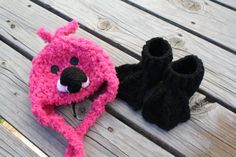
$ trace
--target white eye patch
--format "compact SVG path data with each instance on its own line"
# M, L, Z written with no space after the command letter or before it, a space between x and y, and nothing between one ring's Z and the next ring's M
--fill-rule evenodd
M60 83L60 79L58 79L57 83L57 87L58 91L63 92L69 92L68 89L68 87L63 85ZM82 88L85 88L89 86L90 82L89 78L87 76L87 81L83 83L82 84Z
M83 83L82 84L82 88L85 88L89 86L90 82L89 78L87 76L87 81Z
M58 91L63 92L69 92L68 89L68 87L63 85L60 83L60 79L58 79L57 83L57 87Z

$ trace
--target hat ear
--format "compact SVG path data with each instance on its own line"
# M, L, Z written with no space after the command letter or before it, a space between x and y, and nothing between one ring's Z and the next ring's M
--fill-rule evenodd
M76 21L78 20L73 19L75 20L73 20L66 25L58 28L55 34L55 37L62 36L67 36L67 35L75 33L77 29L79 26L78 22Z
M52 41L52 37L51 33L47 31L43 28L39 28L37 32L37 35L41 37L44 41L50 43Z
M58 28L56 31L55 35L53 35L49 32L47 31L43 28L39 28L37 32L37 33L44 41L49 43L55 38L61 36L66 36L70 34L75 33L77 29L79 26L78 22L76 21L78 20L74 20L70 22L66 25Z

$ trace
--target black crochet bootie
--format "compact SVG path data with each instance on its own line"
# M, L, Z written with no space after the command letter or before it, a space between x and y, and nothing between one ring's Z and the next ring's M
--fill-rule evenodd
M172 59L172 50L170 44L165 40L161 38L154 38L148 41L147 41L143 48L142 55L142 60L137 64L128 64L117 67L116 68L117 73L120 83L117 97L125 101L136 110L140 109L142 107L144 94L146 93L146 90L161 80L163 73Z
M190 117L189 99L199 87L204 75L204 69L202 61L198 57L193 55L189 55L170 64L164 74L163 80L154 87L145 95L143 108L142 113L143 117L148 121L157 125L162 129L169 130L175 127L178 123L187 121Z

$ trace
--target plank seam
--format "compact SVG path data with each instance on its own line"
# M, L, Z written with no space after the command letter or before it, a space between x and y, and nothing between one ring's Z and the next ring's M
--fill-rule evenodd
M80 24L82 29L97 37L102 40L115 47L127 54L140 61L141 60L141 56L135 53L119 44L108 38L90 29L82 24ZM44 3L37 0L29 0L36 4L49 11L68 21L70 21L72 18L60 12L49 5ZM27 58L27 59L32 60L33 56L22 48L21 48L6 38L0 34L0 40L1 40L8 45L14 49ZM198 92L205 95L210 99L213 101L217 102L226 108L230 110L235 113L236 113L236 108L233 107L229 105L220 99L213 96L206 91L202 89L199 89ZM121 0L124 1L128 1L126 0Z
M131 56L136 59L140 60L142 58L139 55L130 50L123 46L118 43L117 43L110 39L87 27L81 23L78 24L80 24L80 28L93 35L96 37L97 37L103 41L104 41L115 47L120 50ZM71 21L73 19L71 18L70 17L55 9L51 6L47 4L37 0L30 0L30 1L47 10L62 18L67 21Z
M84 25L80 23L80 28L93 35L104 41L113 46L117 48L127 54L136 59L140 61L141 60L141 56L126 48L118 43L117 43L110 39L97 32L92 30ZM66 21L70 21L73 19L68 16L62 13L56 9L49 5L45 3L38 0L29 0L36 4L49 11L66 20ZM208 93L208 92L201 89L199 89L198 92L205 95L214 101L217 102L226 108L230 110L235 113L236 113L236 108L233 107L229 105L223 101L218 98L215 97ZM125 3L133 3L127 0L120 0L123 1ZM236 51L230 49L230 51L234 54L236 54ZM164 17L159 16L162 18ZM173 21L168 20L171 22ZM151 13L154 14L156 13ZM135 3L134 5L136 5ZM145 9L144 7L143 9ZM224 46L223 44L222 46Z
M14 49L27 58L27 59L32 60L33 56L31 55L29 55L29 53L15 44L10 41L4 37L0 35L0 40L1 40L8 45ZM85 29L88 27L84 26L84 28L81 28L88 32L92 34L91 32L92 32L94 33L93 35L99 38L101 39L100 36L103 37L106 39L108 39L108 41L104 40L106 42L110 44L109 41L110 41L114 42L108 38L107 38L103 36L98 33L95 32L90 29L88 30L92 31L90 32ZM109 112L111 114L118 119L124 123L124 124L127 124L126 125L130 123L129 122L125 123L125 120L120 120L123 118L117 118L118 116L116 117L115 115L118 113L114 113L117 111L114 111L113 114ZM163 142L163 148L164 146L166 147L170 147L167 145L162 141L160 142ZM71 18L65 15L66 16L61 18L63 18L66 19L65 18L71 19ZM135 129L138 133L140 129ZM179 155L176 156L182 156L181 152ZM138 128L140 127L136 126L135 127L131 127L133 128L137 127ZM153 135L146 135L151 137ZM140 58L142 58L138 55L136 55ZM112 46L117 47L115 46L111 44ZM113 42L116 44L118 43ZM125 51L124 51L125 53L127 52ZM130 51L130 52L134 53L131 51ZM142 131L142 130L140 131L141 133ZM35 0L30 0L33 1ZM96 35L94 35L95 34L98 34ZM124 48L126 49L125 46ZM129 51L128 48L127 50ZM128 125L128 127L129 126L131 125ZM159 145L161 146L160 143ZM179 153L178 151L177 154ZM98 35L99 35L98 37L97 35ZM140 60L139 58L138 60ZM205 93L204 95L206 95ZM149 137L148 139L150 139ZM157 138L156 140L158 140ZM151 141L153 141L152 139ZM165 150L167 150L166 148ZM68 21L67 19L66 20Z
M18 52L23 56L32 61L33 57L32 55L22 48L21 48L17 45L13 43L9 40L0 34L0 41L4 42L6 44ZM159 143L159 142L154 142L150 136L148 139L153 142L168 152L175 156L180 157L185 157L184 155L176 150L172 151L168 151L170 150L165 147L169 148L173 148L163 141L161 143L160 141L160 146ZM147 138L145 135L141 134L143 132L135 129L139 127L131 127L134 125L127 125L130 123L126 123L123 117L121 116L114 116L118 114L115 114L115 112L109 112L108 108L106 106L106 111L113 116L126 125L132 129L139 133L143 136ZM25 135L20 131L18 130L12 125L17 131L23 135ZM37 145L34 142L27 138L29 141L35 145ZM41 149L39 148L42 152L44 152L48 157L48 154ZM9 123L5 118L4 116L3 118ZM88 136L88 135L86 136L90 138L92 138ZM100 146L104 147L103 145ZM96 141L95 141L95 142L99 143ZM107 106L109 106L108 104ZM92 140L94 140L93 138ZM169 149L171 150L173 149Z
M137 132L139 133L151 141L155 143L160 146L160 147L164 149L172 154L177 157L187 157L182 153L180 152L176 149L168 144L164 141L160 139L157 138L146 131L140 127L139 126L128 119L124 117L117 112L108 105L106 107L106 111L125 124L133 129Z
M6 38L0 34L0 40L18 52L25 57L31 61L32 61L33 57L32 55L25 50L9 40L9 39ZM204 95L212 102L216 102L218 103L224 107L235 113L236 113L236 108L233 108L235 107L229 105L220 99L213 96L206 91L202 89L201 90L199 87L198 92ZM127 54L136 59L140 61L141 60L141 56L129 50L132 54L136 54L134 55L138 57L133 57L135 56L131 55L125 51L124 50L120 50ZM106 42L109 44L110 44L109 42L105 41ZM117 47L115 46L111 44L112 46ZM67 17L70 19L72 18Z
M130 5L147 13L168 23L177 27L192 34L217 46L221 48L234 54L236 54L236 51L223 44L212 39L197 32L182 25L177 23L162 16L139 5L132 2L128 0L121 0L121 1Z
M0 40L15 50L28 59L31 60L33 59L33 56L22 48L16 45L15 43L11 42L11 41L0 34Z
M234 11L236 11L236 8L227 4L220 2L217 0L209 0L211 1L226 8L230 9Z
M24 135L24 139L25 138L35 146L42 152L47 156L49 157L49 154L48 154L39 147L37 147L37 146L32 140L28 138L19 130L13 125L3 116L1 114L0 118L1 116L4 120L5 121L11 125L13 128L14 126L15 131L16 129L18 133L19 132L23 137Z
M33 57L33 55L32 55L22 48L12 42L0 34L0 41L4 42L7 45L15 50L27 59L31 61L32 61ZM130 128L137 132L137 133L141 133L139 131L132 127L128 125L123 121L121 120L123 119L121 115L120 119L118 115L118 117L113 115L111 111L111 113L107 111L107 107L106 110L106 111L113 116L126 125ZM156 144L166 151L175 156L180 157L186 157L181 153L176 153L174 154L163 147L154 142ZM110 152L115 155L114 153L109 150L100 143L92 138L88 135L85 135L89 138L95 142L99 144L104 148ZM2 117L3 119L14 127L20 134L24 135L21 131L16 128L8 121L6 119L3 115ZM33 144L36 146L36 144L25 136L24 137L26 138ZM49 155L40 148L38 146L38 149L45 153L48 157ZM161 145L165 145L167 147L171 147L166 143L162 142L165 143ZM151 136L150 138L146 138L153 142L153 140L151 140ZM145 137L147 137L142 134L141 135ZM120 152L122 152L127 155L127 154L122 151ZM176 152L178 152L177 149ZM179 155L180 154L182 155Z
M234 107L229 105L220 99L215 97L214 96L210 94L206 91L200 88L197 90L197 91L202 94L205 95L208 100L208 101L212 102L216 102L220 104L220 105L233 112L234 113L236 113L236 108L234 108Z
M186 156L174 148L169 145L165 142L161 140L156 138L149 133L144 130L137 125L135 124L131 121L122 116L108 105L107 107L106 105L106 111L125 124L151 141L155 143L165 150L178 157L181 157ZM32 60L33 56L25 50L17 45L13 43L9 40L3 36L1 34L0 36L0 40L7 44L7 45L11 47L17 51L25 57L30 60ZM207 95L202 92L204 90L200 90L199 88L199 92L202 93L208 97L209 101L213 101ZM28 140L34 144L29 138ZM47 154L43 151L47 156L49 154ZM19 130L18 131L23 135ZM41 151L43 150L39 148Z

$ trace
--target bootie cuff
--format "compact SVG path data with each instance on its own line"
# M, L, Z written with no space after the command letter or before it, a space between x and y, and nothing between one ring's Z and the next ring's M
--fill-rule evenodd
M158 82L160 81L163 75L163 73L167 67L168 64L172 61L173 57L172 53L172 49L170 45L167 41L162 38L156 37L158 38L153 38L146 42L146 45L144 45L142 53L142 60L141 62L147 78L148 78L150 83L149 84L153 85L153 83Z
M167 41L162 38L158 37L154 38L153 38L147 41L145 45L143 46L142 57L142 61L145 65L145 62L150 62L148 61L157 62L170 62L173 58L172 53L172 49L170 45Z
M189 96L192 96L194 92L198 89L203 78L204 73L204 69L202 61L196 56L194 55L188 55L190 56L185 56L185 57L171 63L164 74L163 81L164 79L167 85L172 87L173 91L175 89L184 89L182 90L187 92L185 93Z

